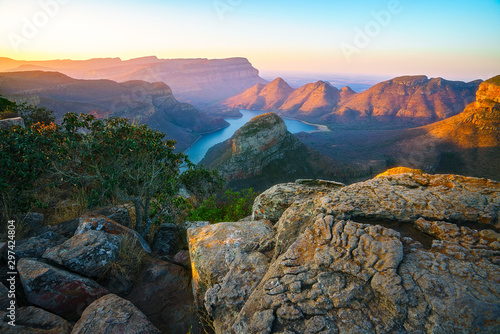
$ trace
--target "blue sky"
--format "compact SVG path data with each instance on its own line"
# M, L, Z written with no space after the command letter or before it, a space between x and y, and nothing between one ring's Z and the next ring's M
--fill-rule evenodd
M188 0L184 1L134 0L0 0L0 55L17 59L48 59L61 58L84 59L96 57L120 57L124 59L150 55L166 58L184 57L223 58L237 56L246 57L264 73L325 73L401 75L410 74L423 74L461 80L483 79L500 73L500 1L487 0L467 1L427 1L405 0L363 1L225 0Z

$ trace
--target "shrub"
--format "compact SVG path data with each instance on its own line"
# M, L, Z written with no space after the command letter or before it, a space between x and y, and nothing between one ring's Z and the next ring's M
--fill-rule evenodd
M257 194L252 188L239 191L228 190L222 193L208 197L199 207L194 209L188 217L188 220L197 221L209 221L212 223L216 223L226 221L237 221L250 215L252 211L252 205Z

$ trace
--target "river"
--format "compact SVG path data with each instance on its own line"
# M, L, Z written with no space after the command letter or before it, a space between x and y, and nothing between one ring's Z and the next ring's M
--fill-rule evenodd
M241 127L254 117L267 112L265 111L239 110L244 115L240 118L236 119L233 118L225 119L230 125L229 127L207 134L203 135L188 149L185 152L193 163L197 163L201 161L207 152L211 147L228 139ZM308 124L295 120L283 118L288 129L291 133L306 132L310 132L318 130L316 126Z

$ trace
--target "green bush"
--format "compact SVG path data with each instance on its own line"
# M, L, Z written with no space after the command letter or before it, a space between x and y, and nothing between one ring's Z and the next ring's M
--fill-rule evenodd
M193 221L209 221L212 223L237 221L252 214L252 205L257 194L252 188L239 191L228 190L226 191L209 197L198 207L192 210L187 219Z

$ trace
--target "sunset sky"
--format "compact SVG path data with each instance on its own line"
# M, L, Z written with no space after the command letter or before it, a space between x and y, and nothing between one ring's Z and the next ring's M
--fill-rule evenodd
M28 60L59 59L63 58L84 59L99 57L119 57L123 59L153 55L163 58L208 58L247 57L263 74L280 72L374 74L389 75L422 74L462 80L485 79L500 73L500 0L453 1L425 0L342 1L250 0L140 0L0 0L0 56Z

